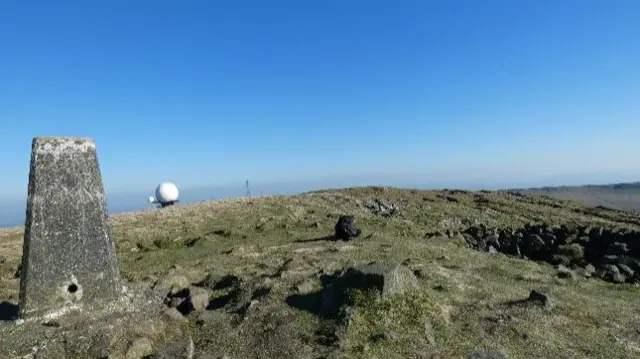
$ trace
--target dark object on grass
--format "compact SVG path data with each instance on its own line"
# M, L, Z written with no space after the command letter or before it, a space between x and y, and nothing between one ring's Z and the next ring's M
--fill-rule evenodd
M335 239L338 240L348 241L353 238L357 237L361 234L361 230L355 226L355 221L354 216L350 215L346 215L340 217L334 228L335 230Z

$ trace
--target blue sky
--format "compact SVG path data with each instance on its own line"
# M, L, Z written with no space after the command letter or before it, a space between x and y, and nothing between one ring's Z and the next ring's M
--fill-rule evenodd
M568 178L581 182L640 179L640 40L640 2L631 0L497 1L337 1L165 1L161 0L53 1L5 1L0 6L0 200L26 197L31 139L36 135L87 136L95 138L106 189L112 194L146 190L150 193L158 182L171 179L184 188L236 184L241 187L247 178L253 182L310 181L348 185L357 182L412 183L523 183Z

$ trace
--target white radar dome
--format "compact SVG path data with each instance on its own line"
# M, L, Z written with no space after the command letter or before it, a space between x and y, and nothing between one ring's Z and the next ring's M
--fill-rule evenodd
M174 202L178 200L179 192L177 186L173 183L169 182L165 182L158 185L155 195L157 201L161 203Z

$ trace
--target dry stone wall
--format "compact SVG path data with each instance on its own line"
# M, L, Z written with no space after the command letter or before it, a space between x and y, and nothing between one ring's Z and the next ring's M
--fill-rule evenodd
M619 283L640 283L640 232L634 230L606 228L599 226L575 225L577 224L543 225L528 225L522 228L492 228L482 225L469 227L461 233L469 247L482 251L493 252L499 252L523 258L564 266L579 271L588 277L595 276L607 281Z

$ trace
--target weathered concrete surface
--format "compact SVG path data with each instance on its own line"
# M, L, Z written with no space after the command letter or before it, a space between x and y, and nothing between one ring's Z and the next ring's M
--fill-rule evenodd
M122 288L114 244L111 238L103 186L94 141L86 138L58 137L38 137L33 139L31 158L20 289L20 317L26 318L63 312L69 309L103 306L120 299Z

